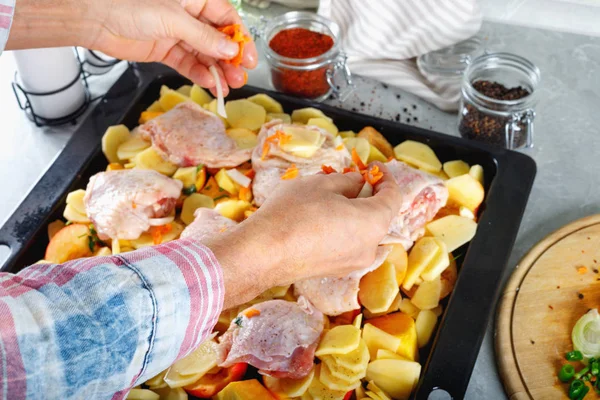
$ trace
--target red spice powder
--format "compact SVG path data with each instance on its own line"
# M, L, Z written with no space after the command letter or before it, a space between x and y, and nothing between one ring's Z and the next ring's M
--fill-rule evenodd
M300 59L305 59L319 56L330 50L334 46L334 41L331 36L303 28L293 28L280 31L272 38L269 44L270 48L278 54L285 57ZM326 74L330 66L328 65L313 70L303 71L299 71L281 66L272 70L272 81L277 90L303 97L310 98L317 98L327 93L330 88L326 78ZM293 62L290 66L294 66Z

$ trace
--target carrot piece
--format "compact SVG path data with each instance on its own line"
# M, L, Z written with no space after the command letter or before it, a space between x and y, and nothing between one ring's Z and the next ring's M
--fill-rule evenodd
M229 60L224 60L225 62L233 65L237 67L241 65L243 58L244 48L247 43L250 42L250 38L243 33L242 28L240 24L234 24L218 28L218 30L228 36L233 41L239 44L239 50L238 54Z
M121 170L124 169L123 165L119 163L110 163L107 167L107 171Z
M255 171L252 169L249 170L244 173L244 175L251 179L254 179L255 175Z
M266 138L264 143L262 152L261 156L261 160L264 160L268 154L270 147L270 143L274 143L278 142L280 145L288 143L292 139L291 135L289 135L283 132L278 130L276 133Z
M356 168L354 167L345 167L343 170L343 172L344 174L352 172L356 172Z
M154 246L155 245L161 244L163 239L163 235L171 231L172 230L172 226L170 223L165 225L159 226L154 226L150 228L150 233L153 239Z
M387 161L389 162L395 159L394 157L388 157Z
M250 189L251 188L241 187L238 195L240 200L245 200L243 201L251 202L252 200L252 193Z
M282 180L288 180L293 179L297 177L299 173L299 171L295 164L292 164L281 177Z
M335 150L339 151L343 150L345 146L342 144L338 145L335 149Z
M259 310L252 308L246 310L242 313L248 318L251 318L257 316L258 316L261 314Z
M584 274L587 273L587 268L584 266L582 266L577 268L577 272L580 274Z
M329 174L336 173L338 172L332 167L327 165L322 165L322 170L325 174Z
M361 173L363 176L366 182L370 183L373 186L383 178L383 172L380 171L378 166L374 164L369 170L361 171Z
M139 121L140 124L143 124L165 113L161 111L145 111L141 113Z
M366 169L367 167L362 161L359 156L356 150L356 148L352 148L352 153L351 151L353 161L356 165L360 171L362 171Z

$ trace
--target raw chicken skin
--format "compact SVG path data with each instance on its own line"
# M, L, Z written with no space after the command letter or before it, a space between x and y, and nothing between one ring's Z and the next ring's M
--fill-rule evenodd
M87 215L93 223L100 239L104 240L109 238L131 240L139 238L141 234L150 228L151 219L165 217L172 213L182 189L182 183L151 170L125 169L98 173L90 178L84 199Z
M256 204L260 206L273 191L281 181L281 177L293 163L298 168L299 176L314 175L322 171L322 166L327 165L339 171L351 165L351 156L345 146L336 145L332 134L315 126L306 126L307 129L317 131L326 138L319 150L310 158L299 157L284 151L275 143L269 143L269 152L263 161L262 157L263 147L267 138L282 130L286 127L294 127L296 125L284 124L279 120L274 120L263 125L258 136L259 142L252 154L252 165L256 173L253 183L253 192Z
M280 378L287 378L298 379L307 375L313 367L314 354L324 327L324 316L302 297L295 303L282 300L271 300L253 305L247 310L254 309L261 313L250 318L245 316L243 311L231 323L230 327L220 340L220 346L221 352L225 358L218 366L227 367L239 362L245 362L258 368L260 373Z
M415 169L402 162L391 160L386 165L400 187L402 194L402 204L399 212L390 225L388 233L381 243L383 244L396 243L402 244L407 251L412 245L423 233L424 227L448 201L448 191L443 181L439 178L426 172Z
M192 102L185 102L179 104L168 112L153 119L140 126L139 131L145 138L149 138L164 158L181 167L192 166L203 164L212 168L235 167L250 159L252 149L239 149L235 141L227 135L224 123L219 117Z
M380 246L377 250L376 258L370 267L355 271L346 276L338 277L313 278L298 282L294 284L294 291L297 296L303 296L319 310L326 315L333 316L341 314L345 312L360 308L358 301L359 285L361 278L366 274L378 268L384 261L391 250L391 246Z
M215 210L203 207L197 209L194 213L195 220L185 228L181 234L181 238L192 238L196 240L201 241L206 238L210 238L238 224L237 222L223 216Z

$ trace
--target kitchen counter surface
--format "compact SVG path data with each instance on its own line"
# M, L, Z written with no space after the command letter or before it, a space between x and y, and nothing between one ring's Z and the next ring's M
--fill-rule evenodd
M511 52L527 57L541 69L542 77L535 129L535 148L524 152L534 158L538 166L538 174L508 268L510 271L530 247L549 233L572 220L600 212L600 160L598 156L600 149L600 38L596 38L485 22L482 28L488 49ZM63 148L75 129L74 125L57 128L37 128L29 122L18 107L10 86L14 71L14 61L8 51L0 59L0 96L3 144L0 148L0 225L4 222ZM332 105L383 118L400 120L409 124L457 136L455 115L442 112L430 105L399 89L385 87L377 82L356 78L357 91L343 104L335 100L327 101ZM466 399L506 399L498 374L494 359L492 322L484 341L470 383ZM124 63L105 76L92 78L91 85L93 93L104 93L125 68ZM258 68L250 73L249 84L270 89L267 67L263 61ZM281 13L281 8L275 6L269 13ZM452 360L448 360L448 367L452 368Z

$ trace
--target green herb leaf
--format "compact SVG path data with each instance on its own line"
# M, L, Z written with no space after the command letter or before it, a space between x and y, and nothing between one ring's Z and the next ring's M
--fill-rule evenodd
M236 325L239 325L237 326L242 327L242 317L240 316L238 316L234 321Z
M223 198L227 198L230 196L226 195L222 195L220 196L219 196L213 199L213 201L217 201Z
M576 350L566 353L565 358L569 361L579 361L583 360L583 354L579 351Z
M199 173L202 169L204 167L203 164L200 164L196 166L196 173Z
M94 236L88 236L88 245L91 252L94 252L95 245L95 241L93 237Z
M192 195L190 194L196 193L197 190L195 185L193 184L187 188L184 188L183 190L183 194L188 195Z

